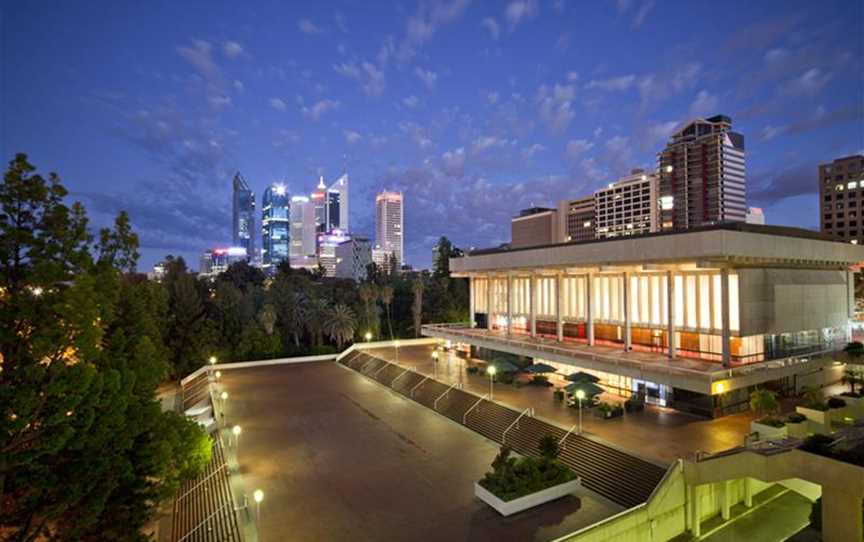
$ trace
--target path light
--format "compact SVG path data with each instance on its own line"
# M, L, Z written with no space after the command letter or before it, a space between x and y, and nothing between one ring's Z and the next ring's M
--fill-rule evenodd
M494 378L497 372L497 368L493 365L489 365L487 368L487 373L490 378L490 394L489 392L490 401L493 400L494 384Z
M393 343L396 350L396 364L400 363L399 362L399 353L400 341L396 339Z
M217 360L216 356L212 356L212 354L208 359L209 364L214 365L216 364Z
M260 530L260 503L263 501L264 495L263 491L259 489L256 489L253 494L254 501L256 502L256 520L259 525L259 532ZM260 531L259 533L259 540L260 538Z
M217 381L218 380L220 379L222 375L221 371L217 370L215 373L215 377Z
M364 336L366 342L370 342L372 338L372 333L368 331L367 331Z
M232 432L235 438L235 447L239 452L239 438L242 432L242 428L238 425L234 425L232 429Z
M431 354L431 356L433 360L433 378L437 379L437 368L439 356L439 354L437 350L433 350Z
M578 403L579 417L579 434L582 434L583 430L582 425L582 401L585 397L585 391L580 389L576 391L575 395L577 399Z

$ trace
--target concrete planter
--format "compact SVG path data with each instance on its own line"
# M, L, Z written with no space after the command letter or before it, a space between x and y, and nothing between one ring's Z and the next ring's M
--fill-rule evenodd
M817 410L801 406L796 406L796 412L800 413L807 417L812 432L817 433L823 433L830 432L830 415L828 410L825 411Z
M575 480L554 486L541 491L508 501L504 501L499 498L475 482L475 496L493 508L499 513L504 516L508 516L540 505L573 493L581 487L581 480L577 478Z
M762 424L755 421L751 421L750 428L751 433L758 433L760 439L780 439L788 437L788 431L787 426L777 427Z
M848 415L857 419L860 418L864 418L864 397L857 398L848 396L841 395L837 397L843 399L847 403Z
M804 421L796 423L788 422L787 420L786 424L787 436L802 439L807 436L808 421L804 419Z

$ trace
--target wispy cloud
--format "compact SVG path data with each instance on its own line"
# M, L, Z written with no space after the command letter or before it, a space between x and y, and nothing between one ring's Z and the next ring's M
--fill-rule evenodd
M573 101L576 91L575 84L556 84L552 86L541 85L537 92L535 99L538 106L538 112L545 125L553 132L560 133L568 128L575 115L573 108Z
M354 145L362 140L362 135L356 131L348 130L344 130L343 133L346 143L350 145Z
M510 26L511 31L522 22L533 18L537 16L539 12L539 3L535 0L512 0L507 6L505 10L505 18Z
M301 111L303 115L315 121L319 120L321 116L328 112L338 109L341 105L339 101L324 99L314 103L311 107L302 106Z
M716 113L719 101L717 96L711 94L705 90L700 90L693 102L691 104L689 110L691 116L696 117L702 117L709 116Z
M419 99L414 95L410 95L410 96L403 98L402 102L406 107L411 108L416 108L419 104Z
M365 61L358 64L353 62L345 63L334 65L334 70L341 75L356 80L367 95L372 96L379 96L384 92L386 85L385 75L378 67L371 63Z
M230 59L234 59L239 57L244 53L244 49L241 44L235 41L227 41L223 43L222 48L223 54Z
M490 17L485 17L481 22L481 26L487 30L492 38L496 40L499 38L501 31L500 25L494 18Z
M277 98L270 98L268 104L274 109L281 112L285 112L287 109L287 105L283 99Z
M636 80L636 76L631 74L604 79L596 79L589 81L586 85L586 89L596 89L606 91L625 91L633 87Z
M323 33L323 30L318 26L308 19L305 18L298 21L298 29L305 34L310 35L319 35Z
M438 77L437 73L430 70L425 70L419 67L416 67L414 72L416 76L420 79L429 90L433 90L437 82Z
M832 78L832 73L828 72L824 72L818 68L811 68L798 77L787 82L784 87L785 92L789 94L811 96L818 94Z

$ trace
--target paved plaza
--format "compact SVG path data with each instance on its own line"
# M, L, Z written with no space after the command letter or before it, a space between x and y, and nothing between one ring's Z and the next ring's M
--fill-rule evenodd
M692 454L696 451L717 452L741 445L748 432L752 416L748 411L709 420L670 409L648 405L642 413L625 413L624 417L608 420L596 418L587 411L583 411L583 429L587 434L665 467L677 458ZM465 361L453 354L442 354L436 364L431 357L432 345L399 347L398 363L447 383L461 383L465 390L481 395L489 393L489 378L484 374L468 374L465 370ZM578 424L578 411L554 400L551 388L532 386L517 387L497 382L494 388L494 399L518 410L533 407L537 417L568 429ZM397 358L396 348L372 348L369 353L395 362Z
M569 497L505 519L474 497L473 484L486 472L499 447L475 433L331 361L223 371L222 386L231 395L226 406L226 423L243 427L238 450L243 485L249 493L258 488L264 490L259 533L262 541L399 540L450 541L455 540L548 541L586 526L621 510L597 497Z

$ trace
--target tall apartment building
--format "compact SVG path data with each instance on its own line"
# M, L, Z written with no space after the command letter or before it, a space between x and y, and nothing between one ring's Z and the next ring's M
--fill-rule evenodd
M571 200L560 200L558 206L558 226L559 230L558 237L559 241L582 241L595 239L595 199L593 195Z
M292 261L296 259L315 255L316 249L316 233L315 210L314 204L310 198L303 196L295 196L291 198L290 215L290 244L289 255Z
M520 211L519 215L511 219L511 246L514 248L543 245L559 242L558 211L554 209L541 207L533 207Z
M281 262L289 259L290 247L290 197L284 184L273 184L264 191L262 202L262 267L266 270L274 269Z
M820 228L823 233L832 235L839 239L858 244L864 244L864 195L864 155L854 155L834 160L833 162L819 165L820 223Z
M346 241L336 246L335 251L336 262L335 267L335 276L341 278L349 278L359 282L365 280L367 276L367 266L372 263L372 251L369 239L360 237L351 237Z
M311 193L310 198L313 207L315 227L316 234L325 232L327 223L327 188L325 184L323 176L321 176L315 190Z
M232 182L233 189L232 210L232 226L233 246L245 248L248 258L254 259L255 251L255 223L254 219L255 207L255 198L253 192L241 174L237 171Z
M352 239L346 233L340 230L332 230L325 233L319 233L317 237L317 251L318 263L324 270L324 275L328 277L335 277L337 260L336 249L339 245Z
M608 238L654 232L658 230L658 177L654 174L648 174L640 170L633 170L630 175L623 178L594 193L594 227L597 238Z
M403 210L403 196L401 192L383 191L376 196L376 243L382 250L391 252L396 259L400 268L403 263L404 233Z
M326 199L326 231L341 230L345 232L349 232L349 208L348 177L347 173L343 173L331 186L327 188Z
M747 210L746 201L746 178L744 136L731 130L732 122L728 116L719 115L704 119L696 119L674 133L666 147L658 156L660 183L659 189L661 218L660 228L680 230L703 225L729 221L744 222Z

